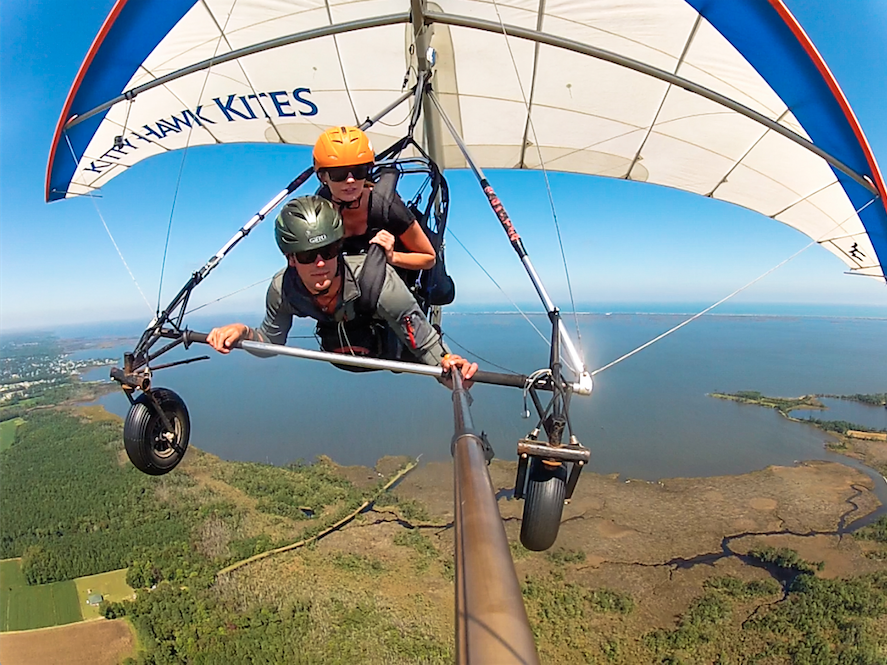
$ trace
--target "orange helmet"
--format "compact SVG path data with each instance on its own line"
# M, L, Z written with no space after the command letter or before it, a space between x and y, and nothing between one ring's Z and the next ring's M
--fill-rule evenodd
M364 164L370 164L374 162L374 152L369 139L363 131L356 127L339 126L330 128L323 132L316 142L313 152L315 170L345 166L352 166Z

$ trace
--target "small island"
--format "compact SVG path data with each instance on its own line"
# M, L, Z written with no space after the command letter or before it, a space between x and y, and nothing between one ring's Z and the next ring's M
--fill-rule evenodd
M887 394L880 393L874 394L837 395L821 394L804 395L796 398L774 397L764 395L757 391L739 391L735 393L709 393L711 397L771 408L776 410L785 417L793 421L813 424L825 431L837 433L851 437L878 440L887 440L887 430L871 428L866 426L841 420L827 420L810 418L800 419L791 416L792 411L801 410L817 410L824 411L828 409L819 398L843 399L873 406L883 406L887 398Z
M811 425L834 436L833 440L826 442L826 449L860 460L886 478L887 475L887 430L874 428L842 420L833 420L808 417L803 419L792 416L792 411L805 410L814 410L825 411L829 408L821 402L821 398L842 399L876 407L884 405L887 398L886 393L844 395L814 394L791 398L766 396L757 391L739 391L735 393L709 393L711 397L760 406L776 410L784 417L795 422Z
M828 408L818 399L819 395L806 395L796 398L770 397L756 391L739 391L735 393L710 393L711 397L735 401L747 404L753 404L777 410L786 417L790 417L791 411L803 409L822 410Z

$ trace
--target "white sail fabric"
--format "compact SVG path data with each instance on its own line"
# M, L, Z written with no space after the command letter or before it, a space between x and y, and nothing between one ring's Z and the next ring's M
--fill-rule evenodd
M431 42L437 53L433 86L476 162L483 168L537 168L643 181L680 189L747 207L800 230L840 257L854 273L885 277L878 256L887 257L884 200L876 200L864 219L856 211L876 195L849 194L847 184L823 158L752 119L711 100L644 73L575 52L499 33L436 23ZM214 143L263 142L312 145L321 130L332 125L357 124L387 106L417 79L409 0L320 1L316 0L206 0L195 3L153 48L122 88L107 94L109 98L194 64L277 38L363 19L399 14L398 23L309 40L256 53L178 78L112 107L83 144L75 169L63 188L56 182L48 198L88 194L142 159L161 152ZM780 95L731 42L685 0L509 0L505 1L439 0L424 10L519 27L602 49L686 79L738 102L815 143ZM405 133L409 110L406 103L368 131L378 151ZM466 163L452 138L443 130L442 168L464 168ZM860 132L861 173L883 192L881 177ZM62 131L55 147L50 177L64 160L74 164Z

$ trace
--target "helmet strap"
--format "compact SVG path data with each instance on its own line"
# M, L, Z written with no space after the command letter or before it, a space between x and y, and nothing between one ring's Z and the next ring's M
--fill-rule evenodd
M338 200L330 194L333 203L334 203L338 206L340 211L347 209L355 209L359 208L361 204L364 192L362 189L360 196L356 200L349 202Z

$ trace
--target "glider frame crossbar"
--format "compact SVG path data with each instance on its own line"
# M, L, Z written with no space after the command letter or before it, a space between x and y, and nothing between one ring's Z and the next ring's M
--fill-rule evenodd
M272 356L284 356L321 361L336 365L345 365L374 370L387 370L444 379L450 375L439 366L432 366L423 364L313 350L270 343L241 340L233 345L237 348L265 357ZM519 374L498 373L480 370L472 378L472 382L531 390L554 391L554 386L549 377L529 376ZM177 330L169 328L164 328L158 331L159 337L174 340L167 346L171 347L183 344L187 348L194 343L207 344L207 334L190 330ZM150 381L138 380L132 386L144 390L150 389ZM118 368L111 371L120 376ZM181 364L193 360L173 364Z
M414 34L418 32L415 23L420 21L429 29L436 23L500 34L504 32L514 37L566 50L615 64L669 83L710 100L757 122L819 156L834 168L843 173L876 197L883 195L868 176L859 173L839 159L819 147L806 138L766 116L711 89L667 71L610 51L545 32L468 16L430 11L424 8L420 15L412 16L412 12L393 14L330 25L273 39L199 62L133 88L83 113L70 118L63 127L67 130L123 101L131 101L138 95L187 75L246 56L293 44L354 31L403 23L414 23ZM426 56L424 51L416 54L422 63ZM427 31L421 31L423 43L427 42ZM431 137L432 142L437 143L437 137Z

